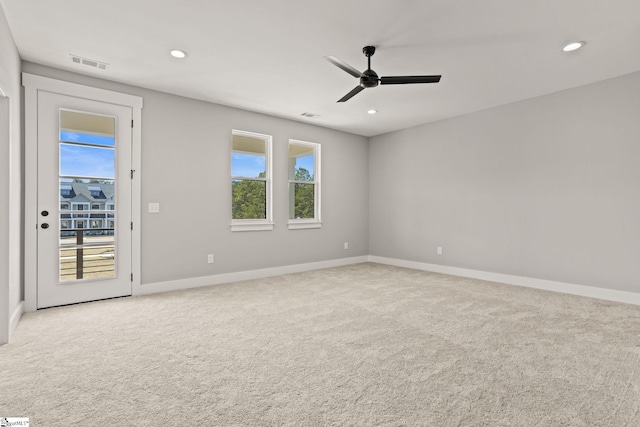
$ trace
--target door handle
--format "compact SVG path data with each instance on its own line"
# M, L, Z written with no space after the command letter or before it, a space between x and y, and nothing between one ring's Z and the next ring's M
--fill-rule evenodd
M45 229L49 228L49 224L47 223L43 223L42 225L41 223L41 228Z

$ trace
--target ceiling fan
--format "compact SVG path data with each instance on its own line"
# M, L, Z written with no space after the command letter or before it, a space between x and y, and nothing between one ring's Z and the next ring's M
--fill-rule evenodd
M356 69L338 58L333 56L325 56L328 61L350 74L360 79L360 84L336 102L345 102L357 94L364 89L378 86L378 84L384 85L393 84L436 83L440 81L441 75L423 76L395 76L379 77L377 73L371 69L371 57L375 52L375 46L365 46L362 50L368 61L368 68L361 73Z

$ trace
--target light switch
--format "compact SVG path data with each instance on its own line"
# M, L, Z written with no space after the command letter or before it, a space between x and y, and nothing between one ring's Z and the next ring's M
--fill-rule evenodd
M160 205L161 204L153 202L155 203L148 203L148 212L151 213L159 213L160 211Z

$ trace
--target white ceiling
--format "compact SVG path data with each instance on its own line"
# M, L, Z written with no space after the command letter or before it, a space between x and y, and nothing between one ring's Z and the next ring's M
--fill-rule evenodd
M640 70L640 0L234 0L0 0L22 59L80 73L369 136L518 101ZM381 76L443 74L439 84L393 85L367 89L344 104L335 102L358 84L358 80L325 60L324 56L334 55L360 70L367 68L362 46L377 46L371 67ZM109 63L107 71L73 63L70 54ZM588 44L578 52L564 53L561 46L573 40L585 40ZM167 52L172 48L187 50L189 56L184 60L173 59ZM320 115L315 118L301 117L303 111ZM380 111L375 115L366 114L372 108Z

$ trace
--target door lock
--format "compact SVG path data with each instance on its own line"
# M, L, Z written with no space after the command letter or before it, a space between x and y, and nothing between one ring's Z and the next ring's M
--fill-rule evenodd
M43 210L41 213L41 215L45 217L49 215L49 212L47 210Z

